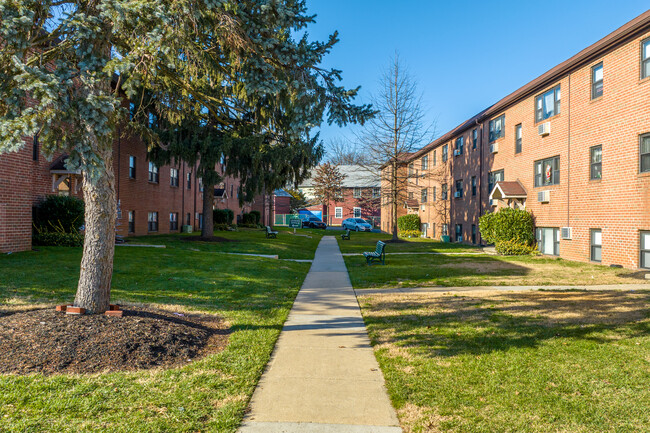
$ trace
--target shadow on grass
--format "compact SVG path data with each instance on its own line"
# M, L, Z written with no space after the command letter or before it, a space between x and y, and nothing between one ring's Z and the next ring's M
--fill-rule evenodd
M545 292L511 293L488 296L443 296L427 298L410 298L403 300L378 296L372 300L365 318L375 345L378 335L382 335L380 342L408 348L430 357L449 357L466 354L477 355L522 348L535 348L547 340L558 339L588 340L600 344L609 344L632 338L650 336L650 305L650 292L629 293L616 291L600 292Z

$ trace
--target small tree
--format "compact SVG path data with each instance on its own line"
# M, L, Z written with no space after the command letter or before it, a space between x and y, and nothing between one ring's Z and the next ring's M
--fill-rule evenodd
M526 254L534 253L534 242L535 242L533 217L531 213L522 209L504 208L495 213L488 213L482 216L479 220L479 229L482 237L489 243L494 243L498 253L505 255Z
M302 209L308 205L306 198L302 192L298 190L290 189L285 189L285 191L291 195L290 200L290 208L292 212L296 212L301 209Z
M345 177L340 171L337 164L326 163L318 166L314 171L314 175L312 179L314 186L314 195L316 199L327 206L328 224L331 224L331 216L329 210L329 206L330 202L338 202L342 200L341 192L342 190L342 183Z
M433 127L425 125L425 114L415 80L408 74L396 53L391 63L382 77L380 93L372 99L373 106L378 110L377 115L367 123L367 127L357 136L360 144L359 155L359 164L368 171L374 173L381 173L382 193L382 202L391 208L392 239L397 241L398 235L397 224L398 208L405 203L408 180L408 174L404 167L404 159L412 152L430 141Z

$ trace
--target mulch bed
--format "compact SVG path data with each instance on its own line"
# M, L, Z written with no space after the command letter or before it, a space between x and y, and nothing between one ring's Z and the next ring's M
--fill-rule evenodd
M184 241L193 242L213 242L217 243L224 242L239 242L239 240L223 238L224 237L213 236L209 237L193 236L188 236L186 237L182 237L180 238Z
M0 373L26 374L33 373L53 374L60 373L89 373L119 371L129 371L159 367L174 367L186 364L200 357L223 350L228 341L228 329L218 316L179 313L140 307L123 307L123 318L108 317L103 315L67 315L52 308L17 312L0 311Z

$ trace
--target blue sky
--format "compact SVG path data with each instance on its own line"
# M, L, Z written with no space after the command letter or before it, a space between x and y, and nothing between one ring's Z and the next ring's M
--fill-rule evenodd
M349 87L362 85L359 102L367 102L378 87L379 78L396 50L411 74L418 82L429 119L437 120L436 133L441 135L475 114L608 34L647 10L649 5L647 0L603 0L489 1L361 0L308 0L309 13L317 15L316 23L309 28L310 39L323 40L335 30L339 31L340 40L323 64L343 70L343 84ZM338 137L353 138L350 127L323 126L320 136L326 143Z

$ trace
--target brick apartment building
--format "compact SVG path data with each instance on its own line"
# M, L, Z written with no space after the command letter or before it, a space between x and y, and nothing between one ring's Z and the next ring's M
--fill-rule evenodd
M535 219L537 240L541 253L573 260L622 265L628 268L650 268L650 10L599 41L517 90L420 150L408 156L400 169L409 179L401 214L416 213L420 215L426 237L437 238L447 234L454 241L481 244L478 221L480 215L503 206L521 207L531 211ZM382 206L382 229L390 231L389 206Z
M306 209L311 210L321 211L324 219L329 225L340 226L343 220L354 217L368 219L378 224L380 215L381 180L379 175L374 175L363 168L356 165L341 165L337 167L344 176L341 190L340 199L329 203L319 203ZM313 192L315 187L311 177L298 186L308 200L313 202L315 198Z
M127 236L181 232L182 225L191 225L195 231L200 229L202 221L202 189L200 181L195 175L195 168L183 163L178 165L157 167L147 160L147 147L138 137L121 137L114 142L113 152L118 204L116 226L116 234ZM24 147L18 152L0 155L0 252L24 251L31 248L32 222L32 207L47 195L73 195L83 199L81 187L82 181L80 174L66 170L63 154L49 161L40 154L38 140L26 138ZM237 194L239 180L228 177L216 188L215 207L232 209L236 216L249 211L251 204L240 208Z

